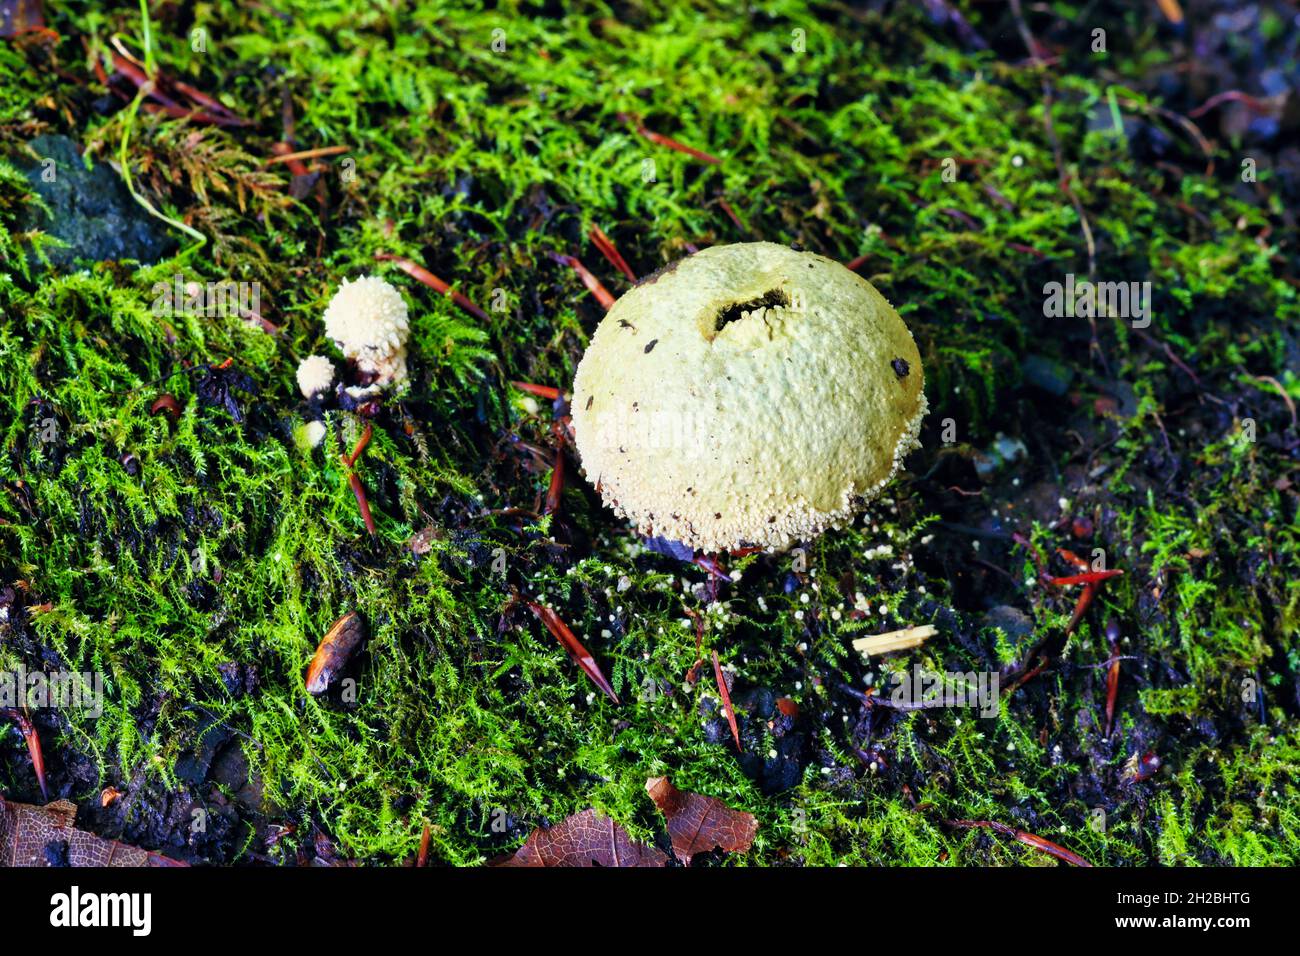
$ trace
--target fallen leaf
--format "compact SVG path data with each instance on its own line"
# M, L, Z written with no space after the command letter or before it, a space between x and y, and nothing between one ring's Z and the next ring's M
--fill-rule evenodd
M61 865L76 867L116 867L183 866L188 865L157 853L114 841L74 827L77 806L67 800L57 800L42 807L5 801L0 796L0 867L47 867Z
M665 776L647 779L646 790L665 817L674 852L684 865L689 866L693 855L719 848L728 852L745 852L751 847L758 828L757 820L752 814L731 809L716 798L678 790Z
M664 867L669 857L657 849L634 842L622 827L593 808L571 816L549 828L535 830L522 847L511 856L493 862L493 866L522 867Z
M318 695L325 692L338 676L360 644L364 636L364 625L356 611L349 611L335 621L320 642L307 672L305 684L308 693Z

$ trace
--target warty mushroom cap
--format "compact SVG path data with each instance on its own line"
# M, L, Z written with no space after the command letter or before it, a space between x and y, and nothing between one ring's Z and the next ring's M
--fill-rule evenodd
M297 383L303 396L310 399L315 393L328 389L333 381L335 372L333 364L326 356L312 355L303 359L299 365L296 374Z
M409 333L407 305L400 292L393 286L379 277L365 276L351 282L345 279L323 313L326 332L346 357L354 361L359 369L377 376L376 384L385 387L403 382L406 377L406 344Z
M892 478L916 440L927 407L919 351L900 316L870 283L831 259L768 242L715 246L667 266L620 297L600 323L576 371L572 407L573 428L584 471L611 507L645 535L659 535L706 552L750 544L779 549L845 523Z

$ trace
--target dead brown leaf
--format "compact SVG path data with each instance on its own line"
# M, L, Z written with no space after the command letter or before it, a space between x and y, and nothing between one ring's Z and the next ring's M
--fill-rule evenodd
M622 827L593 808L571 816L549 828L535 830L524 845L511 856L493 862L493 866L522 867L664 867L669 857L657 849L634 842Z
M98 836L74 827L77 806L67 800L57 800L42 807L5 801L0 796L0 867L45 867L60 865L76 867L118 867L181 866L185 864L159 854Z
M360 645L365 635L364 623L355 611L349 611L335 621L321 640L309 667L305 681L305 686L308 693L315 695L323 694L331 685Z
M729 852L745 852L751 847L758 828L757 819L751 814L731 809L715 798L678 790L666 777L648 778L646 790L665 817L674 852L684 865L689 866L693 855L719 848Z

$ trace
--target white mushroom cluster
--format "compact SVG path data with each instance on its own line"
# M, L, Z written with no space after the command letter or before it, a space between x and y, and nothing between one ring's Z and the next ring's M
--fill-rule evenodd
M832 260L768 242L713 247L673 264L636 286L616 302L598 327L576 373L571 406L575 440L587 476L618 515L629 518L642 534L662 536L708 552L750 544L780 549L846 522L886 485L914 446L927 406L919 351L900 316L871 284Z
M304 397L309 399L316 393L327 390L333 383L335 371L332 363L326 356L312 355L302 360L296 372L296 377L299 388Z
M400 292L393 286L379 277L365 276L351 282L345 280L330 301L324 314L325 331L346 357L353 361L362 373L374 376L374 387L389 388L403 384L407 378L406 349L409 329L407 305Z

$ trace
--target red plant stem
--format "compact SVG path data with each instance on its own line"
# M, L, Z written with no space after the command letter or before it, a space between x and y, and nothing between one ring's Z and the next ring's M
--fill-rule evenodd
M525 601L526 606L546 627L551 634L559 641L587 675L606 695L616 705L620 704L619 698L590 653L577 639L561 618L551 609L532 601Z
M749 233L748 229L738 216L730 204L723 198L719 197L717 201L724 212L741 233Z
M1052 842L1028 832L998 822L992 821L953 820L944 822L951 826L961 828L979 828L990 829L999 834L1011 837L1024 844L1032 847L1070 864L1081 867L1092 867L1092 864L1080 856Z
M692 563L705 570L714 578L729 583L733 580L725 572L716 556L700 554L696 555L692 558Z
M552 258L559 263L567 265L575 270L586 287L602 306L607 310L613 306L615 298L591 272L575 257L559 253L552 253Z
M363 485L358 475L353 470L348 477L349 483L359 506L360 512L368 532L373 537L376 533L376 527L371 512Z
M714 667L715 678L722 700L725 714L735 741L738 751L743 752L743 747L740 739L736 720L728 689L716 650L711 653Z
M337 155L350 151L351 147L344 145L321 147L302 151L279 154L266 161L266 165L271 165L279 163L287 163L291 164L306 159Z
M849 261L845 266L849 271L855 271L863 265L870 258L869 254L863 254Z
M1115 569L1094 571L1063 577L1052 577L1048 579L1048 583L1058 586L1066 586L1079 584L1090 585L1124 574L1123 570Z
M449 296L461 308L482 321L489 321L488 314L472 302L463 294L453 289L445 282L421 266L409 259L389 253L380 251L375 253L375 259L392 262L413 278L440 293Z
M28 716L16 708L8 708L0 713L14 721L25 740L33 766L34 772L41 791L43 800L49 801L43 754L39 735L34 725Z
M554 514L558 512L561 503L565 480L564 466L565 458L565 451L562 445L556 449L555 460L542 514Z
M635 283L637 279L636 275L618 251L613 243L599 227L593 224L589 232L589 236L592 241L613 266L618 269L631 281Z
M1112 733L1120 674L1120 661L1118 657L1113 657L1108 670L1107 683L1105 736L1109 737Z
M1190 118L1195 119L1200 117L1224 102L1233 101L1241 103L1253 112L1261 114L1268 113L1271 108L1268 104L1258 98L1237 90L1228 90L1211 96L1206 102L1185 114Z
M664 135L657 133L638 123L637 132L651 142L685 154L710 165L719 165L722 160L706 152L691 147Z
M372 424L367 421L364 431L356 443L350 456L344 459L345 464L350 467L354 466L360 455L368 445L372 435Z
M534 384L517 381L510 381L509 384L519 390L550 401L557 401L561 396L561 390L555 387Z
M431 837L431 829L430 824L426 822L424 826L417 858L416 863L416 868L422 868L427 866Z
M1065 548L1058 548L1057 553L1078 570L1082 571L1086 571L1090 570L1090 566L1086 560L1080 557L1070 550Z

